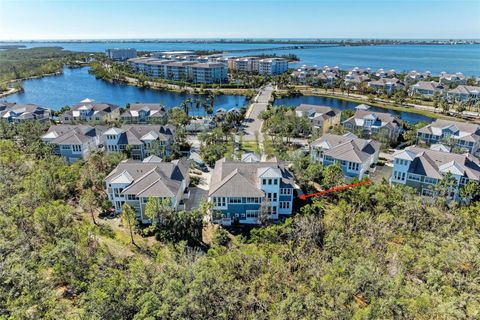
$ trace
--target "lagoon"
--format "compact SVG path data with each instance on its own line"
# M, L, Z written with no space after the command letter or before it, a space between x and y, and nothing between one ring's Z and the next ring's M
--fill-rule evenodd
M23 81L23 85L24 91L19 93L7 96L5 100L10 102L25 103L31 103L57 110L67 105L71 106L86 98L90 98L98 102L106 102L115 104L123 107L128 103L142 102L145 103L160 103L170 108L178 106L187 99L192 97L192 95L132 86L100 80L88 72L88 67L74 69L64 68L63 74L55 76L51 76ZM215 100L214 110L221 108L227 109L243 107L247 103L244 96L234 95L218 95ZM202 115L204 111L193 108L190 113L192 115Z
M332 98L316 96L299 96L297 97L290 97L275 99L274 106L278 106L282 105L295 107L301 104L309 104L330 106L330 107L341 110L355 110L355 107L359 105L358 103L343 100ZM371 106L370 110L378 112L390 113L409 123L427 122L429 123L434 120L430 117L420 114L408 112L401 112L394 110Z

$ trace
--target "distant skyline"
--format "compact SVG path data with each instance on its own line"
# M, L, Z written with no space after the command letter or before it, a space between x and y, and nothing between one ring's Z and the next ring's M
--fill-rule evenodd
M137 39L202 38L368 38L413 39L480 39L480 0L371 0L367 1L331 0L306 1L268 0L198 0L194 1L184 0L141 0L137 1L123 0L118 1L106 0L89 1L71 0L0 0L0 40Z

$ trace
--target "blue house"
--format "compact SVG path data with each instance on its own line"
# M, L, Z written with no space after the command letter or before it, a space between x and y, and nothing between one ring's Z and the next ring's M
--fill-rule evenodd
M235 223L248 224L258 224L258 217L262 206L268 210L270 220L277 220L282 216L289 216L292 212L294 181L294 176L282 163L275 160L270 162L250 162L228 161L224 158L217 161L213 171L208 198L213 204L213 220L217 223L228 225Z

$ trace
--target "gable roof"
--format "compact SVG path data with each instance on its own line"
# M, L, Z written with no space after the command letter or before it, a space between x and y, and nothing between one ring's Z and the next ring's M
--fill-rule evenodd
M325 150L324 154L338 160L344 160L358 163L362 163L368 159L374 154L378 152L380 148L380 143L373 140L367 140L358 138L354 135L348 134L342 136L331 134L325 134L320 138L311 143L311 147L319 147Z

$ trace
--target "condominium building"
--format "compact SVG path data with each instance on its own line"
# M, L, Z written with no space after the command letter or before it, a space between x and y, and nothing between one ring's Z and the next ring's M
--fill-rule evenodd
M447 120L438 119L433 122L418 130L417 133L417 143L426 143L427 145L439 143L443 143L448 145L461 151L466 151L475 155L480 156L480 125L471 123L451 121Z
M369 172L378 160L380 148L380 143L373 140L360 139L350 132L344 135L325 134L321 137L310 144L311 157L312 161L321 163L325 166L329 166L336 163L339 163L346 178L348 179L355 178L362 179L367 176Z
M258 72L259 67L258 64L260 59L257 57L243 57L235 59L234 65L234 69L237 71L244 72Z
M139 220L143 223L152 223L145 214L145 209L148 202L152 198L160 201L164 199L169 199L171 208L175 210L184 209L184 200L189 198L189 176L188 172L189 168L189 164L187 160L175 160L171 162L163 162L157 157L152 156L141 161L131 159L122 161L105 179L107 194L114 207L116 212L120 213L125 202L132 207L135 211Z
M288 69L288 60L281 58L270 58L266 59L262 59L258 61L258 72L259 74L268 75L278 75L283 73L287 71Z
M277 161L263 162L248 161L250 162L228 161L224 158L216 162L212 175L208 198L213 204L213 221L226 225L239 224L257 224L259 213L263 205L270 220L277 220L282 216L291 215L293 203L293 192L295 188L293 174L287 169L283 163Z
M455 183L448 198L458 200L460 188L465 185L470 181L480 181L480 160L469 154L456 154L447 152L427 149L414 146L398 151L394 154L394 163L393 172L390 181L395 184L407 185L415 189L422 195L427 196L431 196L435 194L435 187L444 177L449 172L455 180Z
M331 129L336 126L340 125L341 117L341 112L328 106L313 105L307 104L301 104L295 109L295 113L297 117L307 117L311 122L314 129L318 132L322 134L327 133Z
M106 51L106 55L109 59L119 61L123 61L128 59L137 57L137 53L136 49L132 48L115 48L111 49L107 49Z
M204 83L208 84L215 83L223 83L228 81L227 68L225 64L221 63L208 62L206 63L201 63L191 66L192 81L195 83Z

